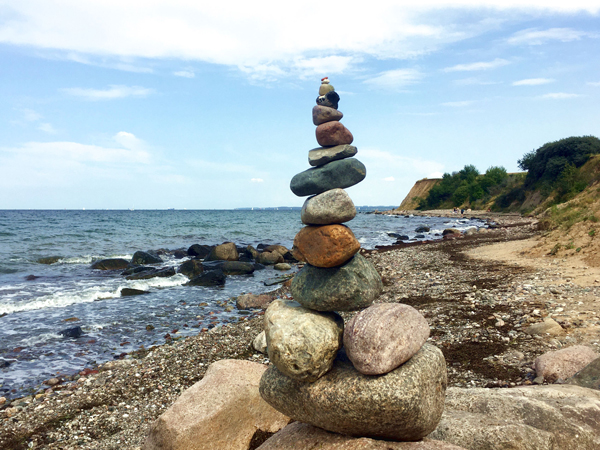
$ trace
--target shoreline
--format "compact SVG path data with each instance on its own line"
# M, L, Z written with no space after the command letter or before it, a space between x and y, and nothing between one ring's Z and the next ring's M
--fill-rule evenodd
M523 226L513 226L514 221L506 220L499 228L456 239L382 248L365 252L380 272L384 281L384 293L378 301L404 302L418 308L430 322L432 343L441 348L447 360L449 386L466 387L510 387L533 384L531 361L544 352L575 343L595 344L588 338L591 332L598 333L597 316L582 313L600 293L600 287L587 288L554 276L548 268L493 261L493 252L488 259L474 257L473 252L500 244L522 242L539 235L533 222ZM35 448L60 449L140 449L151 423L174 402L182 391L201 379L210 363L222 359L235 358L267 363L269 359L252 349L252 340L262 329L262 315L259 310L254 317L155 347L143 353L131 354L129 359L112 361L100 366L98 373L90 373L69 384L59 385L38 397L15 400L9 417L5 406L0 412L0 448L23 449L35 442ZM551 316L565 328L564 336L537 338L523 334L523 327ZM279 295L287 296L285 289ZM344 313L346 319L353 313Z

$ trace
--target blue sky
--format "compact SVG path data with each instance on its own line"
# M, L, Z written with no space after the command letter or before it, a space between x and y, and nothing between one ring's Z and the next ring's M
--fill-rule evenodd
M571 136L600 135L600 1L485 1L420 1L418 7L401 1L355 6L341 1L289 3L278 1L230 2L139 0L0 0L0 209L213 208L301 206L304 200L293 195L288 184L293 175L308 168L307 152L317 146L311 116L321 77L328 76L341 97L342 121L353 134L359 158L367 167L367 179L348 191L356 205L398 205L416 180L462 169L468 163L483 171L496 164L516 172L519 157L547 142Z

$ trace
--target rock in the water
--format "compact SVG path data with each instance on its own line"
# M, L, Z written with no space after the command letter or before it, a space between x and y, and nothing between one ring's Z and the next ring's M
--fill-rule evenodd
M289 270L291 269L291 265L287 263L283 262L285 263L278 263L273 266L274 270L285 271Z
M544 334L555 335L562 334L564 331L562 327L555 320L551 318L546 318L543 322L534 324L524 329L523 331L528 334L533 335L546 335Z
M587 346L579 345L573 346L554 351L548 352L536 358L534 364L537 376L543 376L545 381L552 383L559 379L565 380L574 375L600 356L600 354Z
M313 108L312 113L312 117L314 125L320 125L332 121L338 121L342 119L343 113L333 108L325 106L318 105Z
M445 441L471 449L502 450L595 450L600 448L600 392L576 386L564 385L547 385L501 389L473 388L466 389L449 388L447 392L445 410L439 426L427 437Z
M566 381L570 384L576 385L592 389L600 390L600 358L597 358L568 380Z
M83 333L83 331L80 326L76 326L76 327L66 329L59 331L58 335L59 334L65 337L70 338L79 338Z
M348 323L344 332L344 345L348 357L359 372L368 375L378 375L387 373L405 362L418 352L429 336L430 330L427 321L419 311L408 305L397 303L377 303L355 315Z
M417 442L398 442L378 440L366 438L357 438L329 432L314 426L298 422L293 422L265 441L257 450L377 450L467 450L446 442L432 440L426 438Z
M348 158L357 154L357 149L355 146L347 145L338 145L333 147L320 147L309 151L308 156L308 161L311 166L320 166L332 161Z
M265 252L274 252L279 254L283 256L284 255L289 251L285 246L281 245L268 245L262 250Z
M415 232L420 233L428 232L430 231L430 227L423 225L419 226L415 229Z
M122 288L121 291L121 297L132 296L148 294L150 292L144 290L128 288Z
M128 280L141 280L154 278L159 277L170 277L176 274L174 267L167 267L169 268L157 269L153 268L130 275L125 278Z
M174 404L167 409L153 424L148 437L141 449L146 450L211 450L218 449L247 450L254 434L259 430L270 433L276 432L287 424L289 419L275 410L260 398L258 391L259 380L266 367L261 364L247 361L231 360L221 360L210 365L203 379L184 391Z
M301 229L294 238L293 254L298 260L307 262L315 267L330 268L343 264L355 255L360 248L360 244L350 229L344 225L332 224L333 225L313 226L308 226Z
M303 307L295 301L283 300L274 300L267 309L264 316L266 338L269 358L282 374L295 380L312 382L318 379L331 369L334 360L342 344L344 321L338 314L317 312Z
M203 259L206 261L222 260L231 261L236 261L240 258L235 244L230 242L215 246L208 255Z
M301 213L301 219L304 224L311 225L317 225L340 224L352 220L356 215L356 209L349 195L342 189L333 189L309 198L308 198L303 205Z
M163 262L161 258L157 256L151 254L147 252L138 251L134 253L134 254L131 260L131 264L138 265L153 264L157 264Z
M202 263L202 265L205 271L219 269L223 271L225 275L245 275L252 274L255 270L254 264L249 262L233 261L216 260L212 261L206 261Z
M177 268L177 273L180 273L191 279L201 274L204 270L203 266L201 261L197 260L188 260L180 265L178 269Z
M366 308L381 294L383 287L382 280L372 263L357 253L352 259L342 266L331 268L318 268L308 264L298 272L292 281L291 290L294 299L306 307L321 311L351 311Z
M319 167L312 168L297 174L292 178L290 186L293 193L300 197L319 194L332 189L339 188L344 189L357 184L365 178L366 174L366 168L360 161L354 158L346 158L341 160L333 161Z
M279 411L298 421L314 425L327 430L347 435L405 441L416 441L426 436L436 428L442 414L447 380L445 361L441 350L426 343L416 355L393 371L381 376L371 376L360 374L345 357L338 357L330 371L313 383L297 381L285 376L274 366L270 366L261 378L260 393L265 400Z
M253 348L257 351L264 354L267 354L267 349L266 334L264 330L262 332L257 335L253 341Z
M91 266L91 269L102 270L124 270L129 266L129 262L127 260L119 258L113 258L111 259L105 259L94 262Z
M278 252L274 252L264 251L256 257L256 262L260 264L268 265L272 265L284 262L284 257Z
M353 135L341 122L333 121L331 122L327 122L320 125L316 128L316 138L319 145L324 146L335 146L347 144L351 144L353 141Z
M59 261L59 260L63 258L60 256L53 256L49 257L46 257L40 258L36 261L40 264L43 264L50 265L55 263Z
M221 269L206 271L191 280L184 285L188 286L221 286L225 285L226 276Z
M259 253L252 245L248 245L244 251L244 255L250 258L255 260L258 257Z
M206 257L209 254L213 247L206 245L194 244L187 249L187 254L190 256L202 259Z
M317 105L329 107L336 109L338 108L340 98L338 94L334 91L330 91L324 95L319 96L316 100Z
M238 296L236 300L236 305L237 309L244 310L252 308L266 309L273 299L272 295L266 294L262 294L258 295L254 294L243 294Z

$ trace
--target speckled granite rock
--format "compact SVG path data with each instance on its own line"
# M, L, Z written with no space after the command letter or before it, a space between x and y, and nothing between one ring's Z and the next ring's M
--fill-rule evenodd
M333 108L325 106L320 105L316 105L312 111L312 117L314 125L318 125L332 121L340 121L343 117L343 113Z
M266 340L269 358L282 374L295 380L313 382L331 369L338 351L341 347L344 325L343 319L337 313L322 313L305 308L295 301L283 300L274 300L267 309L264 315Z
M316 225L339 224L352 220L356 215L356 209L349 195L342 189L332 189L321 194L308 198L303 205L301 213L301 218L302 222L308 225Z
M545 353L535 359L534 364L537 376L543 376L545 381L552 383L559 379L565 380L584 368L594 360L600 357L598 353L589 347L581 345L576 345Z
M567 380L569 384L576 385L592 389L600 390L600 358L597 358L576 374L572 377Z
M383 288L381 278L373 265L358 252L354 257L345 264L341 266L330 268L319 268L307 264L300 270L292 280L291 291L293 298L305 307L320 311L351 311L369 307L381 293Z
M366 168L360 161L354 158L346 158L339 160L330 162L321 166L309 169L294 176L291 181L290 188L294 194L300 197L319 194L328 190L338 188L344 189L355 185L361 182L366 176Z
M442 415L447 379L445 360L441 351L432 345L427 344L407 362L388 374L379 376L361 375L344 356L338 356L329 372L313 383L299 382L284 375L274 366L270 366L261 379L260 392L263 398L276 409L293 419L335 432L354 436L406 441L417 441L435 429Z
M316 138L319 145L324 146L334 146L347 144L351 144L353 141L353 135L341 122L335 121L330 121L317 126L316 133Z
M344 332L344 345L348 357L359 372L368 375L376 375L388 373L413 356L428 339L430 332L428 322L419 311L408 305L397 303L377 303L355 315L348 323Z

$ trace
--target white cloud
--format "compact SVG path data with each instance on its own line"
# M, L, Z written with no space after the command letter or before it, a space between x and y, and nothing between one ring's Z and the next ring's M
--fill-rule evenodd
M553 28L545 30L540 30L533 28L517 32L508 38L507 42L514 45L541 45L548 41L556 41L567 42L581 39L583 37L590 36L590 34L585 32L568 28Z
M484 62L479 62L463 64L459 64L454 66L448 67L443 69L444 72L469 71L473 71L488 70L508 65L511 62L501 58L497 58L492 61Z
M433 161L402 156L396 154L391 152L373 148L361 149L361 159L368 169L368 173L367 178L380 173L379 179L385 179L390 172L400 174L394 177L397 181L399 175L404 174L412 179L415 177L421 177L428 173L441 170L443 167L440 163Z
M373 77L367 79L364 83L374 88L381 89L397 90L418 82L423 76L417 69L396 69L382 72Z
M252 178L250 181L254 183L262 183L265 181L261 178Z
M385 181L388 182L394 182L395 180L396 179L392 176L390 176L382 179Z
M587 82L587 85L598 87L600 87L600 81L596 82Z
M40 120L42 117L40 114L33 110L29 109L24 109L22 110L23 118L25 121L32 122Z
M479 79L474 77L469 78L454 80L453 84L461 86L478 85L490 85L499 84L499 82L489 81L483 81Z
M102 89L80 88L66 88L61 90L71 96L84 98L84 99L93 101L104 100L109 100L130 97L146 97L155 91L151 89L135 86L111 85L108 89L100 90Z
M473 101L455 101L453 102L448 102L442 103L442 106L453 107L464 107L472 105L475 102Z
M57 132L57 130L49 123L41 123L40 125L39 123L38 129L47 133L52 134L56 134Z
M124 131L120 131L112 138L123 147L130 150L143 150L145 147L145 142L138 138L134 134Z
M550 93L539 96L538 98L545 99L569 99L579 97L581 96L579 94L558 92L560 93Z
M428 175L427 178L431 179L434 178L441 178L443 177L443 173L439 171L435 172L434 172Z
M555 81L554 79L540 78L532 78L530 79L525 79L513 82L512 85L515 86L527 86L542 85L551 83Z
M189 78L193 78L195 77L195 73L193 71L185 70L181 70L183 71L179 71L173 72L173 75L180 77Z

